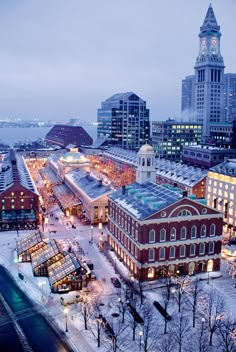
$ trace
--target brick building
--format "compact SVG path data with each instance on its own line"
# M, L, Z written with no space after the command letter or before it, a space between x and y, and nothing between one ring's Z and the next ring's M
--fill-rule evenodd
M3 158L1 165L0 180L0 230L11 230L15 229L17 230L26 228L31 229L36 228L39 223L39 195L33 180L30 175L24 159L12 150Z
M221 213L207 206L205 200L194 200L188 197L186 192L181 192L155 184L155 169L154 165L155 153L150 145L141 146L138 156L138 164L136 176L138 182L123 187L109 196L108 243L118 257L129 269L132 275L141 280L154 280L164 273L173 277L176 273L191 275L198 272L220 270L221 235L223 219Z

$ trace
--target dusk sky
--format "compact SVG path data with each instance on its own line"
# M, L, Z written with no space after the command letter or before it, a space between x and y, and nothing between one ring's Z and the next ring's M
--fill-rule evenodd
M187 75L193 74L195 61L198 54L199 42L198 35L209 5L209 1L202 0L66 0L9 0L0 2L0 40L1 44L0 67L0 118L12 118L53 120L62 121L77 117L84 121L97 121L97 110L103 101L115 93L132 91L146 101L152 120L163 120L169 117L180 117L181 99L181 80ZM236 73L236 47L235 43L236 29L236 0L212 0L212 5L218 23L221 27L221 52L224 59L226 73Z

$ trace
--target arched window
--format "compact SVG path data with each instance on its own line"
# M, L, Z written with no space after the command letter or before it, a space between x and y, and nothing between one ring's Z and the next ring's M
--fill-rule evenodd
M186 248L183 244L180 248L180 257L185 257L185 254Z
M192 226L191 231L191 239L195 239L197 236L197 228L194 224L194 226Z
M160 242L165 242L166 240L166 230L165 229L161 229L160 234Z
M159 254L159 260L165 260L165 249L163 246L161 249L160 247Z
M142 158L142 166L145 166L145 158Z
M214 252L214 242L210 242L209 245L209 252L208 250L209 254L213 254Z
M201 228L200 236L202 237L206 237L206 225L202 225Z
M216 229L215 224L211 224L210 229L210 236L215 236L215 227Z
M195 256L196 249L196 245L195 244L191 244L190 247L190 256Z
M170 241L175 241L176 239L176 228L172 227L174 228L171 228L170 235Z
M149 158L147 158L147 166L150 166L151 164L151 159Z
M155 251L152 247L150 250L149 248L149 254L148 255L149 261L154 261L155 259Z
M169 250L169 258L175 258L175 247L170 247Z
M181 230L180 238L181 240L185 240L186 238L186 234L187 230L186 232L186 227L182 227Z
M155 232L153 229L149 231L149 243L151 243L155 242Z
M200 243L199 248L199 255L201 255L205 254L205 244L204 243Z
M179 216L191 216L192 214L189 210L185 209L183 210L182 210L176 215Z

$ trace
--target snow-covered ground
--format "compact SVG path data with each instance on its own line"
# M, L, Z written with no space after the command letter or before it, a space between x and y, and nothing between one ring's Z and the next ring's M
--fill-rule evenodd
M0 263L6 267L14 277L20 287L34 300L40 305L43 311L54 319L59 328L65 332L67 319L68 332L66 334L68 339L76 351L83 352L94 352L98 351L97 340L90 328L85 331L83 317L81 313L81 304L75 303L69 305L67 315L64 312L64 307L61 303L61 296L67 302L73 300L77 294L89 297L93 300L99 299L101 306L101 311L105 317L111 317L113 312L119 312L119 308L118 301L119 297L125 300L125 288L123 284L121 289L114 288L109 278L116 276L115 269L106 258L99 250L97 244L102 231L95 227L91 230L90 226L83 225L73 219L76 228L72 228L70 224L64 219L58 208L55 208L53 216L45 229L45 237L58 239L62 243L64 243L65 249L70 245L76 249L76 244L78 241L84 252L83 259L90 259L94 265L94 271L97 277L97 280L90 282L91 292L86 296L86 292L72 292L63 295L51 293L47 277L34 277L31 265L31 263L16 263L16 241L30 234L33 231L20 231L18 238L16 232L0 232ZM221 273L210 273L209 284L208 283L208 274L201 274L201 278L206 280L204 282L206 289L213 287L217 288L222 294L226 301L228 310L236 317L236 293L235 280L229 274L231 266L226 260L222 260L222 269ZM161 293L164 290L157 286L165 285L165 279L161 284L155 283L150 283L149 290L145 289L145 296L152 302L155 300L162 301ZM142 335L138 335L135 344L130 336L131 342L127 350L125 347L122 351L136 352L140 348L140 344ZM117 259L115 268L120 270L128 278L130 273ZM112 347L109 348L101 343L100 352L105 352L112 351ZM18 271L24 275L24 280L20 280L18 276ZM94 240L92 246L89 242L92 234ZM57 230L56 234L48 232L52 229ZM170 313L172 309L176 308L173 300L173 307L169 307ZM116 324L115 318L111 318L112 324ZM106 231L105 227L102 230L105 237ZM57 215L60 220L54 220Z

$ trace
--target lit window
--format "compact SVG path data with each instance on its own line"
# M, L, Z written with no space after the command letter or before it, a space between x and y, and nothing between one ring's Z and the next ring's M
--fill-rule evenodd
M11 196L14 196L14 192L11 192Z
M22 197L20 200L23 204L24 200Z

